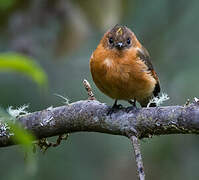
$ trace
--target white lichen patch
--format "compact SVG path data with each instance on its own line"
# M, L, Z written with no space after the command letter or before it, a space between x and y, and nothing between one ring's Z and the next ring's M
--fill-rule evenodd
M52 114L53 107L51 107L53 106L49 107L45 110L42 112L42 121L40 123L41 126L51 125L55 125L53 124L56 122L52 121L54 117L53 116L53 112Z
M194 101L197 102L199 102L199 99L195 97L194 96Z
M51 106L46 109L50 111L53 109L53 106Z
M29 114L27 110L26 109L30 106L28 105L24 105L15 109L11 106L7 109L8 114L13 117L15 118L25 115Z
M69 105L69 99L63 96L56 93L54 95L58 97L59 97L65 101L61 102L66 105Z
M150 107L150 104L154 103L158 106L160 106L160 105L164 103L162 102L169 100L170 98L166 93L162 93L160 97L155 97L150 100L147 106L148 107Z
M48 116L41 121L43 122L40 122L40 124L41 126L45 126L49 124L53 119L53 117L49 115L50 116Z
M9 139L9 137L14 135L15 134L10 132L10 128L8 124L7 123L0 120L0 137L7 136Z
M15 109L11 106L7 109L8 114L11 116L7 117L9 116L1 116L0 119L0 137L7 136L9 139L9 137L14 135L15 134L10 131L9 121L11 123L15 123L16 118L18 118L25 115L29 114L27 110L26 110L28 107L28 105L24 105Z

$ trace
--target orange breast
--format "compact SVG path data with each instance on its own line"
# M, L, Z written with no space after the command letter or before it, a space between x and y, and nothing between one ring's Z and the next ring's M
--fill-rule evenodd
M94 81L97 87L105 94L114 99L130 100L136 98L139 102L151 96L155 87L156 81L153 77L149 71L148 73L147 67L144 62L137 58L135 49L131 49L125 50L119 54L116 50L106 50L99 45L97 49L94 52L90 60L90 68L92 75Z

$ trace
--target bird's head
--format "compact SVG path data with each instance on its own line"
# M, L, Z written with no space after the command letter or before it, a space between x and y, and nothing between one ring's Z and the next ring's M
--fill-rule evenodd
M104 47L109 49L120 50L118 51L124 50L130 48L130 47L135 45L136 41L135 43L136 39L134 33L128 28L126 26L116 25L110 30L106 33L105 34L102 40L102 43Z

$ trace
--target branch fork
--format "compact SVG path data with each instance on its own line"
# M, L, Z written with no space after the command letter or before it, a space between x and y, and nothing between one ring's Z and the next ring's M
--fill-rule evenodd
M94 96L91 88L87 88L89 93L88 94L90 100L78 101L73 103L58 107L48 109L31 113L19 117L15 120L22 124L24 128L30 131L39 139L70 133L81 132L85 131L90 132L97 132L115 135L120 135L128 137L131 141L134 147L135 156L137 167L138 176L140 180L144 180L144 170L140 150L139 139L146 138L157 135L176 134L199 134L199 100L195 97L194 102L181 106L149 107L151 108L136 108L128 112L125 108L120 109L116 112L110 115L106 115L109 109L107 105L96 100L92 100ZM14 144L10 136L5 133L3 123L0 122L0 147L6 147Z

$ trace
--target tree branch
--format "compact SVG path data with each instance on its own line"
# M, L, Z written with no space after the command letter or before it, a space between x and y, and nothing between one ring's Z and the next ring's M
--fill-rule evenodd
M173 106L149 108L124 108L119 110L111 115L107 115L109 108L106 104L93 100L86 100L84 101L80 101L64 106L54 108L50 108L23 116L17 119L26 129L31 131L38 139L42 138L54 136L66 133L81 132L79 131L98 132L125 136L129 137L129 134L136 135L140 139L150 137L153 135L176 134L199 134L199 103L195 102L186 106ZM0 147L8 146L13 144L10 137L3 131L2 123L0 123Z
M139 180L145 180L144 166L143 164L142 157L141 153L140 146L138 139L136 136L133 135L129 137L133 145L135 157L137 168L137 172Z

